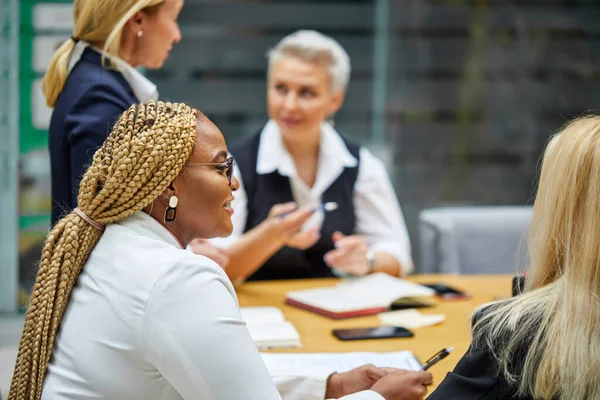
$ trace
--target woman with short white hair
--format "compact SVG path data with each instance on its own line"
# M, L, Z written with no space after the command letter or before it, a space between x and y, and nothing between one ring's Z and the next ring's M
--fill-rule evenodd
M301 30L284 37L268 54L267 100L269 120L260 132L233 144L230 149L236 161L235 175L242 184L234 202L234 231L231 237L217 244L228 247L230 261L226 270L232 280L290 279L333 276L335 271L356 275L383 272L398 276L412 271L410 244L401 210L383 163L367 150L341 136L328 121L342 106L350 75L350 59L345 50L333 39L315 31ZM323 210L322 203L327 203L327 210Z

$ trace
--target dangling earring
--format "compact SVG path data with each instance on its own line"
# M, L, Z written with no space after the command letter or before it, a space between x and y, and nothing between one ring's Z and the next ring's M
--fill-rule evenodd
M172 195L169 199L169 205L166 209L165 211L164 222L166 223L170 223L174 221L176 217L176 209L178 202L178 197L174 195Z
M138 38L142 37L143 33L141 30L139 32L138 30L137 36Z

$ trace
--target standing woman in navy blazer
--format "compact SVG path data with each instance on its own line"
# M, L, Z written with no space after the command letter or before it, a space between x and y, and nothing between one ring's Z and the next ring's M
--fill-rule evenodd
M52 195L52 225L76 206L80 180L96 150L101 146L119 115L134 103L158 99L157 87L134 68L136 67L161 68L173 45L182 39L177 20L184 0L74 0L74 28L73 35L54 53L43 81L42 88L48 106L54 108L49 129L49 147L51 163Z

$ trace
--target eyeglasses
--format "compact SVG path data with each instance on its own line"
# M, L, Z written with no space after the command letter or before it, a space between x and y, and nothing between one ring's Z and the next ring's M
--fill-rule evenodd
M229 157L225 162L213 163L200 163L186 164L186 166L215 166L217 170L221 171L225 171L225 174L229 182L229 185L232 186L233 170L234 160L233 162L233 157Z

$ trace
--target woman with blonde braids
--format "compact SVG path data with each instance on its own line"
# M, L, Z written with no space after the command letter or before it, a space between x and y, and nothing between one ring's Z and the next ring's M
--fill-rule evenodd
M222 134L206 117L186 105L150 102L146 105L132 106L120 118L103 146L96 152L80 186L77 208L58 222L47 238L18 353L9 400L106 399L150 400L157 399L280 399L274 380L286 399L322 399L325 395L350 399L422 399L430 374L383 369L366 366L344 373L328 371L277 371L276 377L271 378L241 318L234 289L222 268L208 258L183 250L195 237L208 238L231 235L231 202L239 184L232 176L232 166Z
M550 140L544 154L539 185L534 206L529 238L530 266L527 272L525 292L515 297L485 306L474 314L472 346L428 400L502 400L507 399L600 400L600 248L599 237L600 215L600 116L586 116L572 121Z

